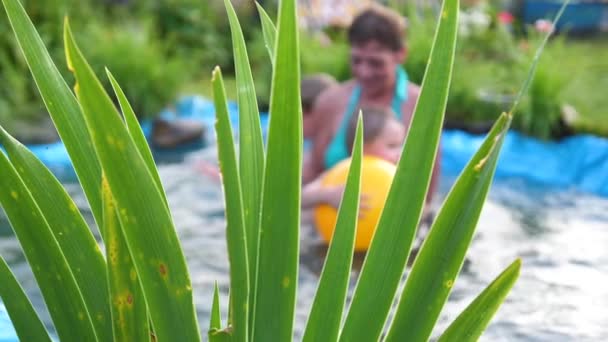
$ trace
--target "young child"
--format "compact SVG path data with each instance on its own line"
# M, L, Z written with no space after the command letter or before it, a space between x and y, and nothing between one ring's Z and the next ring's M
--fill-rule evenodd
M363 154L365 155L378 157L394 164L398 162L406 133L405 127L401 122L397 120L391 109L378 107L368 107L361 109L363 113L362 117L363 125ZM321 204L327 204L336 208L339 206L344 188L344 186L335 186L329 187L321 185L324 174L322 174L311 182L305 185L302 190L302 207L306 209L315 207ZM354 144L358 115L353 115L349 123L345 144L350 152ZM365 196L361 197L361 209L365 209Z
M314 75L304 76L301 81L301 98L303 117L303 133L304 139L312 139L316 131L316 124L315 119L312 115L312 111L316 100L319 94L331 87L339 84L332 76L325 74L312 74Z

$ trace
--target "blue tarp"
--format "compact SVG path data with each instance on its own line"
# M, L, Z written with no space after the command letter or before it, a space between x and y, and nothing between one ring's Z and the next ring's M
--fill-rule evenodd
M545 142L525 136L517 132L512 131L507 134L501 153L496 172L496 178L521 178L532 182L560 188L575 188L582 191L608 197L608 139L587 135L581 135L567 138L559 142ZM453 175L458 174L464 167L470 158L483 141L484 136L475 136L459 131L444 131L442 138L442 172Z
M559 188L574 188L587 192L608 197L608 139L587 135L574 136L558 142L543 142L512 131L508 133L501 154L496 173L496 178L521 178L529 181ZM447 175L457 175L464 167L483 140L483 136L472 135L461 131L444 131L442 137L442 172ZM161 117L170 120L177 118L186 118L200 121L208 128L209 138L213 140L213 127L215 120L214 103L204 98L190 95L178 101L174 110L168 110L161 113ZM74 179L74 174L64 146L60 143L46 145L30 146L31 150L61 179ZM236 104L232 102L228 106L233 127L238 127L238 112ZM150 136L152 122L144 120L142 127L146 135ZM268 126L268 115L262 115L261 119L264 136Z

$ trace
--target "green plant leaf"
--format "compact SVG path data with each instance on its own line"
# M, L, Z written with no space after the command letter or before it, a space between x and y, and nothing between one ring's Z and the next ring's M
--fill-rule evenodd
M504 300L518 278L521 266L521 259L517 259L498 276L456 319L439 338L439 342L460 341L477 341L487 326L489 322Z
M536 69L542 53L549 39L552 35L555 29L556 24L563 14L567 6L570 2L570 0L564 0L560 8L555 16L553 21L551 30L547 33L541 43L538 47L533 57L532 64L529 69L527 76L523 83L509 112L514 113L516 109L523 97L530 87L534 80L535 76Z
M270 120L267 147L267 155L264 181L258 273L255 301L255 325L253 329L253 339L260 341L291 341L294 316L299 256L299 244L302 156L302 116L301 111L298 31L295 0L280 1L276 59L274 65L270 107Z
M52 342L43 324L23 290L11 271L4 259L0 255L0 297L3 301L18 337L22 341L45 341Z
M226 209L228 252L230 264L230 273L233 316L232 326L235 341L248 341L249 325L249 276L247 246L243 205L244 201L241 195L241 184L239 178L236 156L223 82L220 70L217 66L213 73L214 100L217 118L216 123L216 129L218 141L218 156L223 180Z
M503 114L497 121L481 146L463 171L448 195L418 255L410 272L386 340L391 341L402 341L406 339L413 341L427 341L431 334L436 321L458 275L474 233L485 199L492 181L501 146L511 121L511 115Z
M214 288L213 302L212 305L210 321L210 331L215 329L216 330L222 329L221 328L221 316L219 298L219 290L217 282L216 281Z
M233 341L232 336L232 330L231 328L227 328L225 329L214 329L210 330L208 334L209 340L211 342L229 342Z
M120 105L125 121L127 129L146 164L150 173L153 177L158 189L162 196L166 206L168 209L168 204L161 180L156 167L153 156L142 129L132 108L127 98L122 89L109 70L106 68L106 72L115 93L119 101Z
M18 239L38 284L60 339L64 341L97 341L92 322L77 284L70 270L59 245L42 213L15 169L4 153L0 153L0 190L0 202ZM58 281L62 286L57 286Z
M143 290L155 334L159 340L177 340L198 341L200 337L193 302L191 284L182 250L169 212L155 181L113 104L78 48L66 22L65 30L66 58L76 77L76 92L81 104L86 123L89 128L95 149L116 204L122 229Z
M361 180L362 136L363 132L361 114L359 114L355 140L349 172L333 235L312 307L304 334L303 341L337 341L342 315L347 293L353 255L358 215Z
M408 257L422 211L439 142L453 65L456 37L459 0L445 0L442 7L441 15L419 98L395 177L364 264L345 323L340 339L344 341L362 340L369 341L378 339L384 326Z
M0 126L0 144L4 146L12 163L35 200L59 246L77 283L91 317L99 341L111 341L111 322L108 292L105 273L106 267L105 261L94 237L76 205L66 192L63 186L54 176L35 156L32 152L9 135Z
M262 31L265 44L269 54L270 59L272 64L274 65L275 55L276 28L273 22L267 13L260 4L256 0L256 6L258 10L262 26Z
M239 162L237 174L240 178L242 202L242 213L244 220L244 228L247 239L248 267L249 297L248 301L249 305L248 311L250 314L248 326L248 333L253 320L253 310L258 258L262 185L264 168L264 149L256 94L244 37L236 14L229 0L225 0L225 5L231 27L237 87L237 95L239 111ZM238 301L238 297L235 292L235 300Z
M46 106L61 138L64 143L94 216L96 222L100 227L102 214L100 186L101 176L101 169L92 146L90 136L78 103L51 59L43 43L34 26L18 0L2 0L12 27Z
M113 197L105 178L102 178L102 197L104 220L104 239L106 247L106 254L108 258L107 276L111 301L113 336L113 341L135 342L140 341L150 342L150 332L146 305L139 281L127 246L122 233Z

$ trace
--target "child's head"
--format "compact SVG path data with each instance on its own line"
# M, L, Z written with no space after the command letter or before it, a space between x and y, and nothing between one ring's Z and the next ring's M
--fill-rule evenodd
M363 125L363 153L380 158L395 164L397 163L401 152L406 133L404 125L397 119L393 111L387 108L377 107L367 107L361 109L363 113L362 117ZM348 148L351 152L354 142L358 115L353 115L347 133L347 142Z
M315 125L314 119L311 116L315 101L320 94L325 90L330 87L338 84L336 80L331 76L326 74L316 74L303 77L301 84L301 98L303 113L303 121L304 137L309 138L314 135Z
M307 76L303 77L301 81L301 99L303 111L303 115L306 116L312 111L314 103L318 96L320 94L325 90L330 87L338 84L336 80L332 76L325 74L314 74Z

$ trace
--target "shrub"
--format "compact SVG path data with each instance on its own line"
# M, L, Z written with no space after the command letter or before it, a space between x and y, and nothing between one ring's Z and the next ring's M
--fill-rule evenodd
M119 26L110 28L99 25L91 28L84 41L83 49L89 53L92 67L99 74L103 73L105 67L111 70L121 85L139 117L154 117L165 107L177 98L182 83L198 73L199 66L189 59L169 57L165 54L165 49L158 40L154 39L148 29L144 26ZM101 82L109 93L112 89L109 80L105 79Z
M38 24L40 35L63 77L71 82L72 78L65 65L61 26L64 16L70 15L79 39L86 44L82 45L91 56L91 63L97 72L101 72L105 66L109 66L122 83L131 102L140 116L153 116L174 99L182 83L200 75L200 65L195 63L193 59L171 57L165 42L161 41L149 27L153 24L146 18L145 11L139 12L137 18L129 17L125 14L119 15L114 19L110 15L112 6L105 2L56 0L49 1L25 1L24 6L34 22ZM47 113L36 89L36 85L32 78L28 76L28 65L19 52L19 48L13 35L3 34L0 38L0 73L2 80L0 87L0 118L8 130L17 134L26 132L17 131L21 121L26 121L29 126L38 126ZM4 32L10 32L9 22L5 20L0 22L0 29ZM129 19L127 24L116 24L125 18ZM105 81L106 90L110 90L109 82Z

